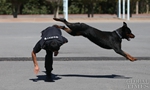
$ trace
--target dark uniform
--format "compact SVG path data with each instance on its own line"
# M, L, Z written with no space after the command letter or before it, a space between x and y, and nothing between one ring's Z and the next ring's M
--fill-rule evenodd
M62 36L61 30L53 26L54 27L49 27L42 31L41 33L42 33L41 37L42 37L37 43L33 49L33 52L36 53L37 53L42 49L46 50L45 61L45 65L46 73L48 76L51 75L51 71L53 70L52 64L53 66L53 48L49 47L49 43L52 41L58 42L56 43L60 46L59 47L65 43L69 42L68 41L65 37ZM59 51L59 48L58 49Z

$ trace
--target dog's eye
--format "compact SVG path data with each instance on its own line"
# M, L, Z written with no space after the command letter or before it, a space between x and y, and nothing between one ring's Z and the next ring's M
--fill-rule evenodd
M129 30L128 29L127 34L130 34L132 32Z
M130 30L129 35L131 32Z

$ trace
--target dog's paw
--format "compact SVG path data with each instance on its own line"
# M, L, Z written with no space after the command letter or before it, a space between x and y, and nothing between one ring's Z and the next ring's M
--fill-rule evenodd
M57 18L52 18L57 21L58 20L60 19Z
M56 21L66 22L66 19L62 18L52 18Z
M128 60L133 61L131 62L138 60L136 58L132 57Z
M60 28L59 25L55 25L57 24L53 25L54 27L59 28Z

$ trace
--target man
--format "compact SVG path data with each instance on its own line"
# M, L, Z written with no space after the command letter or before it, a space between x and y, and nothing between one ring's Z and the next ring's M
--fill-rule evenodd
M61 44L62 46L63 44L68 42L68 40L64 37L62 35L61 30L55 27L55 24L54 26L46 28L46 29L41 32L42 33L41 37L42 37L37 43L33 49L32 54L32 58L34 65L34 73L37 74L38 74L39 70L38 61L37 63L36 53L37 53L42 49L46 50L45 61L46 77L47 75L46 80L50 80L50 81L52 80L51 75L51 73L53 69L52 64L53 66L53 53L54 51L54 56L57 56L59 52L58 52L60 48Z

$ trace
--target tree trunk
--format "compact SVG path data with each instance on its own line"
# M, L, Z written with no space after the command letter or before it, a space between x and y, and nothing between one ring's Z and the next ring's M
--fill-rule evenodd
M94 12L93 5L90 4L87 6L88 10L88 18L93 17L94 17Z
M148 15L149 11L149 5L147 3L146 8L146 12Z
M54 2L55 6L54 8L55 8L54 14L54 18L58 18L59 16L59 7L61 0L57 0L59 1Z
M91 16L93 19L94 15L94 10L93 5L92 3L91 10Z
M139 14L139 1L137 1L136 4L136 14Z
M17 18L18 12L18 6L16 5L15 4L12 8L13 17L16 18Z
M88 9L88 18L90 18L90 7L86 8Z
M59 18L59 6L57 6L54 12L54 18Z
M90 14L88 10L88 18L90 18Z
M12 9L13 17L16 18L17 18L18 14L19 12L20 14L20 9L21 3L12 3Z

